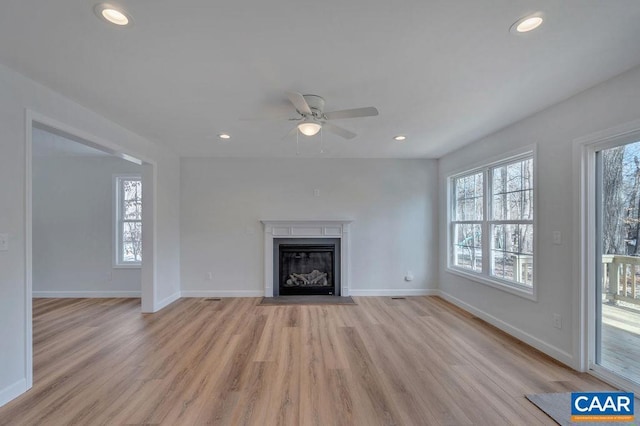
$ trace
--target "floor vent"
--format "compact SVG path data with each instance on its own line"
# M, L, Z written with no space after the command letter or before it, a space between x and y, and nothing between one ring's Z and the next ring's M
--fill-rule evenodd
M221 298L205 298L204 301L221 301Z
M398 297L391 297L392 300L403 300L407 299L404 297L400 297L400 296Z

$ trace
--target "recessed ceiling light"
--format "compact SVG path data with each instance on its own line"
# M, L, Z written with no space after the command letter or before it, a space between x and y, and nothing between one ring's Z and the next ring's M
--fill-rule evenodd
M120 7L116 6L112 4L105 3L101 3L95 6L94 10L97 16L106 21L110 23L121 27L130 26L133 21L130 15Z
M402 141L406 140L406 136L402 135L398 135L392 138L396 141Z
M544 19L541 13L537 13L535 14L526 16L520 19L513 24L509 30L513 33L524 33L529 32L536 29L543 23Z
M230 135L225 133L222 133L217 136L221 139L230 139L231 137Z

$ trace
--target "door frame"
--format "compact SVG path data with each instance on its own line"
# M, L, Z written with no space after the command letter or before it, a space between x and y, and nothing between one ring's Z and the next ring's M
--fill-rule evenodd
M103 139L41 114L27 108L25 112L25 196L24 200L25 214L25 308L26 315L25 324L26 333L25 340L25 367L26 389L30 389L33 385L33 325L32 321L33 263L33 243L32 239L33 215L32 209L33 181L33 166L32 131L34 127L40 128L62 136L68 137L77 142L142 166L142 184L145 189L145 196L143 200L143 223L147 231L143 233L143 246L145 250L141 271L141 311L145 313L156 312L156 252L157 230L156 225L157 201L157 164L154 160L125 148L108 140Z
M574 266L575 275L573 303L574 334L573 345L575 357L574 368L580 371L587 372L620 389L640 393L640 385L625 379L596 364L596 299L595 295L598 279L596 275L597 220L596 211L597 206L596 191L597 187L596 176L596 153L601 150L640 141L640 120L637 120L578 138L573 141L574 203Z

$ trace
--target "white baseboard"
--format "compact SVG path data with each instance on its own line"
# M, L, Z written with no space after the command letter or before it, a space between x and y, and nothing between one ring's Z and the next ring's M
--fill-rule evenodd
M440 295L439 290L435 289L349 289L349 296L417 296Z
M187 290L181 292L181 296L186 298L203 297L260 297L264 296L264 290Z
M162 300L155 304L154 308L154 312L156 312L164 308L177 300L181 298L181 292L178 291L172 295Z
M25 377L17 382L1 390L0 391L0 407L4 405L17 397L28 390Z
M35 298L141 298L141 291L33 291L31 295Z
M441 290L438 290L440 297L483 320L499 329L548 355L574 369L574 360L572 355L565 351L547 343L528 333L505 322Z

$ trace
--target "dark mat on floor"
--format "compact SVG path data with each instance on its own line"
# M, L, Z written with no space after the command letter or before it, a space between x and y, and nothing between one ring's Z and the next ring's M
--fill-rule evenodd
M571 422L571 393L547 393L543 394L538 394L526 395L526 398L534 404L560 425L565 426L573 425L586 426L601 426L639 425L639 419L637 414L634 422L582 422L577 423ZM637 397L633 407L637 409L639 402Z
M281 296L268 298L264 297L259 305L336 305L356 305L356 304L351 297L316 295L309 296Z

